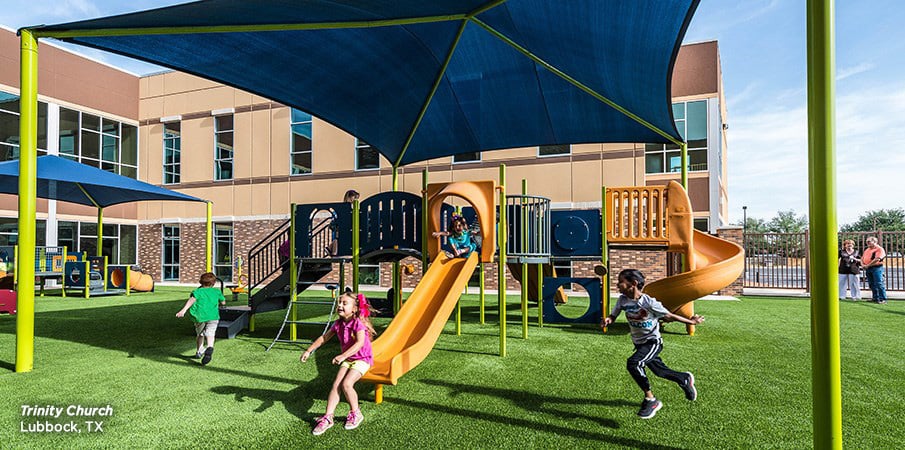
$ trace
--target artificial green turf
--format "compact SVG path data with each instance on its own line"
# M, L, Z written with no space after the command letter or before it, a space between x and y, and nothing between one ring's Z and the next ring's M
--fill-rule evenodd
M666 380L652 378L653 390L666 405L653 420L641 420L635 416L642 395L625 370L625 359L632 349L623 317L605 335L592 325L549 325L538 329L533 307L528 340L521 339L520 312L515 296L508 305L508 357L500 358L495 308L488 307L486 325L479 325L476 296L464 298L462 335L457 337L451 320L428 358L395 386L385 387L385 403L375 406L369 385L360 385L365 422L354 432L341 429L347 405L340 403L337 426L318 438L310 435L313 419L323 412L335 369L329 362L337 352L335 340L302 365L297 348L284 344L264 353L283 317L282 311L259 315L256 331L218 342L212 364L202 367L192 358L194 339L190 321L174 317L189 289L161 287L156 294L86 299L37 298L35 368L29 373L14 374L15 317L0 317L0 448L198 448L523 448L810 448L811 442L809 299L745 298L740 301L699 301L695 308L708 318L694 337L682 334L683 324L668 324L662 358L675 369L694 371L700 396L696 402L686 402L680 389ZM887 304L841 303L844 445L849 448L898 448L905 439L897 418L903 402L902 323L905 301ZM114 416L104 419L104 433L38 434L20 433L23 405L113 405ZM488 305L495 305L496 296L488 296ZM379 330L389 319L377 319Z

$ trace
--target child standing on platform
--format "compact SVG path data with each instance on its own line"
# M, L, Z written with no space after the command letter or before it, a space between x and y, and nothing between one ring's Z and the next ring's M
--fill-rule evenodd
M696 400L697 392L694 386L694 377L691 372L680 373L672 370L660 359L659 354L662 350L662 340L659 330L659 318L695 325L705 321L701 315L695 315L690 319L670 313L659 301L641 292L645 283L644 275L636 269L625 269L619 274L617 287L621 294L610 315L603 319L601 326L605 327L613 323L623 310L629 324L635 351L627 361L627 370L646 396L637 415L643 419L652 418L663 405L652 393L649 380L646 375L645 366L649 367L655 375L677 383L683 390L687 399L691 401Z
M435 237L447 236L449 250L447 252L451 258L461 257L466 258L476 249L476 244L472 238L472 234L468 227L468 223L464 216L457 214L453 214L450 221L450 231L439 231L432 234Z
M201 287L195 289L192 293L182 309L176 313L176 317L183 318L187 310L195 324L197 349L195 357L200 358L202 365L206 365L211 361L214 348L215 335L219 321L219 305L225 305L225 299L220 290L213 288L217 278L214 273L208 272L201 275L200 280ZM206 339L207 345L203 345Z
M337 299L337 313L339 317L325 334L317 338L299 359L304 363L316 349L336 335L340 343L341 353L332 359L332 363L340 366L333 384L327 398L327 406L325 414L317 420L312 435L320 435L334 425L334 412L340 401L339 389L342 389L350 406L350 410L345 423L345 429L350 430L359 426L363 420L354 385L369 369L373 364L373 356L371 346L371 340L376 334L370 319L371 309L366 298L360 294L345 293Z

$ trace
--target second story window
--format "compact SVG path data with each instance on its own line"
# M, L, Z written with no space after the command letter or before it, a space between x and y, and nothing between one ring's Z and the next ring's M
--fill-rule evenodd
M366 170L379 169L380 165L380 155L376 149L363 141L356 139L356 170Z
M19 97L15 95L0 91L0 161L18 159L19 155ZM47 142L47 104L39 101L38 106L37 154L40 155L46 154Z
M538 157L554 156L558 156L569 155L571 152L571 146L567 144L565 145L546 145L538 147Z
M233 114L229 114L214 117L215 123L215 180L228 180L233 178L233 156L234 152L233 147L234 138L233 133Z
M688 171L703 171L708 169L707 160L708 141L707 136L707 100L676 103L672 105L676 128L688 144ZM664 173L681 171L681 154L679 146L674 144L645 144L645 173Z
M457 154L453 156L453 162L456 163L477 162L481 162L481 152L471 152L469 153L465 153Z
M164 123L163 146L163 184L175 184L180 183L181 139L181 122L168 122Z
M138 136L137 127L114 120L61 107L59 114L59 155L81 163L132 178L137 178L138 154Z
M291 175L308 174L312 173L312 116L300 110L292 109L291 114L291 125L290 157Z

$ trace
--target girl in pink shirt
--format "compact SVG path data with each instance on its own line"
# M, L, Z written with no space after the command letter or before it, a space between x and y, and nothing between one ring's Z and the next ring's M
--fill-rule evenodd
M366 298L360 294L345 293L337 299L337 313L339 317L325 334L317 338L299 359L304 363L316 349L336 335L341 345L341 353L332 359L332 363L340 366L328 396L326 413L318 419L312 433L318 436L334 425L334 413L340 399L339 390L341 387L351 408L345 423L345 429L350 430L359 426L363 419L358 403L358 397L353 385L373 366L373 356L371 348L371 338L377 334L370 320L371 309Z

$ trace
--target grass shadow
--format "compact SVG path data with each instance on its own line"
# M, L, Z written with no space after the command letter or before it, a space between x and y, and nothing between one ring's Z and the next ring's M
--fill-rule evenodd
M680 447L659 446L651 443L638 440L608 435L590 430L583 430L568 428L564 426L541 423L518 417L488 413L449 406L445 406L419 401L391 398L385 400L386 402L425 410L430 410L442 413L488 422L498 423L508 427L518 427L533 431L541 429L559 436L566 436L578 439L592 441L599 443L603 442L631 448L646 449L676 449ZM597 419L606 422L609 428L620 428L617 421L609 419Z
M286 411L305 422L313 422L320 414L311 413L315 400L326 400L327 395L335 376L335 370L327 370L336 367L332 363L333 354L321 351L314 353L313 361L317 369L317 374L310 382L304 382L297 387L289 390L263 389L243 386L217 386L210 389L212 393L223 395L232 396L237 403L244 403L248 399L253 399L260 402L253 412L261 413L278 404L282 404Z

